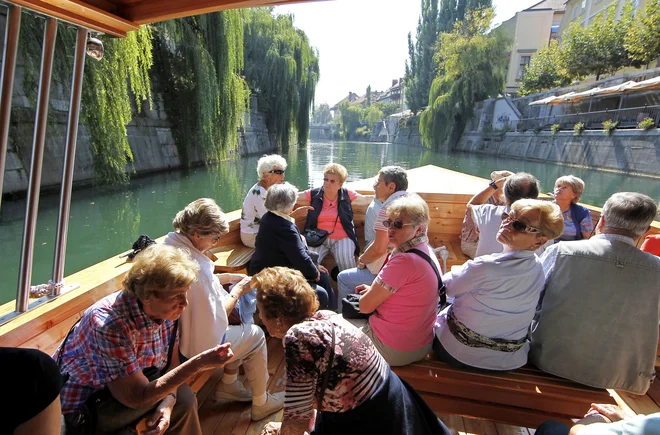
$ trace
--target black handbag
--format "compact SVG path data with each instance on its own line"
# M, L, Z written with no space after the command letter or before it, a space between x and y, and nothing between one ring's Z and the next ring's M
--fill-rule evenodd
M346 297L341 300L342 306L342 316L347 319L367 319L373 313L361 313L359 307L359 302L362 295L356 294L350 294Z
M304 231L304 236L308 246L311 247L319 247L325 242L329 235L328 231L316 228L312 229L308 229Z

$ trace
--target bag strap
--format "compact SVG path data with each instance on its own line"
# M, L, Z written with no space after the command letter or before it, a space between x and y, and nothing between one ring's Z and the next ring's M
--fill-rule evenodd
M335 353L335 325L329 319L329 322L332 328L332 342L330 350L330 354L328 358L328 364L323 376L322 386L319 395L317 399L317 411L320 412L322 401L329 382L330 373L334 359Z
M173 329L170 338L170 342L168 352L168 356L166 365L161 372L163 374L167 372L171 364L173 352L173 350L175 346L177 331L178 331L179 319L178 319L173 322L175 323L174 324Z
M62 364L62 356L64 352L66 343L67 343L73 330L78 324L82 319L82 315L72 326L66 336L59 348L59 351L57 360L57 364L60 368L61 370Z
M443 308L447 302L446 291L446 287L442 281L441 277L437 268L435 264L432 260L427 254L420 250L416 249L411 249L405 252L413 253L421 257L429 263L433 269L436 275L438 283L439 308Z

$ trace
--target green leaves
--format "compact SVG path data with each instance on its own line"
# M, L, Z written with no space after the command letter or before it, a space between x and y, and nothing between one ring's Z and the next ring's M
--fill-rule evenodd
M536 55L532 58L530 66L526 69L525 74L520 87L520 94L525 95L547 89L568 85L570 82L570 78L566 69L557 41L551 41L549 45L540 49Z

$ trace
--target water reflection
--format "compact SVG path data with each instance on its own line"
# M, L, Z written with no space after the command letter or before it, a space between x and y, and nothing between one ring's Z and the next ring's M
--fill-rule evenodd
M213 197L226 212L240 208L246 192L258 179L256 167L259 156L252 156L225 162L217 169L199 168L187 171L174 171L133 180L129 185L118 188L94 188L78 189L73 192L65 271L67 275L127 250L141 233L154 238L162 235L172 229L171 223L176 213L192 201L201 197ZM396 164L409 168L432 164L486 178L493 169L530 172L541 180L544 192L552 190L555 179L562 175L575 174L587 183L582 202L600 206L613 193L619 191L640 191L660 201L660 180L563 166L482 155L455 153L436 153L423 149L380 143L365 143L324 141L312 143L306 148L289 147L286 157L288 162L286 179L301 189L322 185L323 167L333 161L343 164L349 170L349 181L374 176L382 166ZM15 298L25 205L24 201L3 201L0 222L0 260L3 266L0 277L0 303ZM45 282L51 277L58 201L57 195L47 195L40 199L32 283Z

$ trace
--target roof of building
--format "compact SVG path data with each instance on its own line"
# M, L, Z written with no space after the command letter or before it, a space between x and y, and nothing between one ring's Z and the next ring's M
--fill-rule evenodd
M554 11L564 11L565 9L566 0L543 0L538 3L524 10L527 11L546 9L551 9Z

